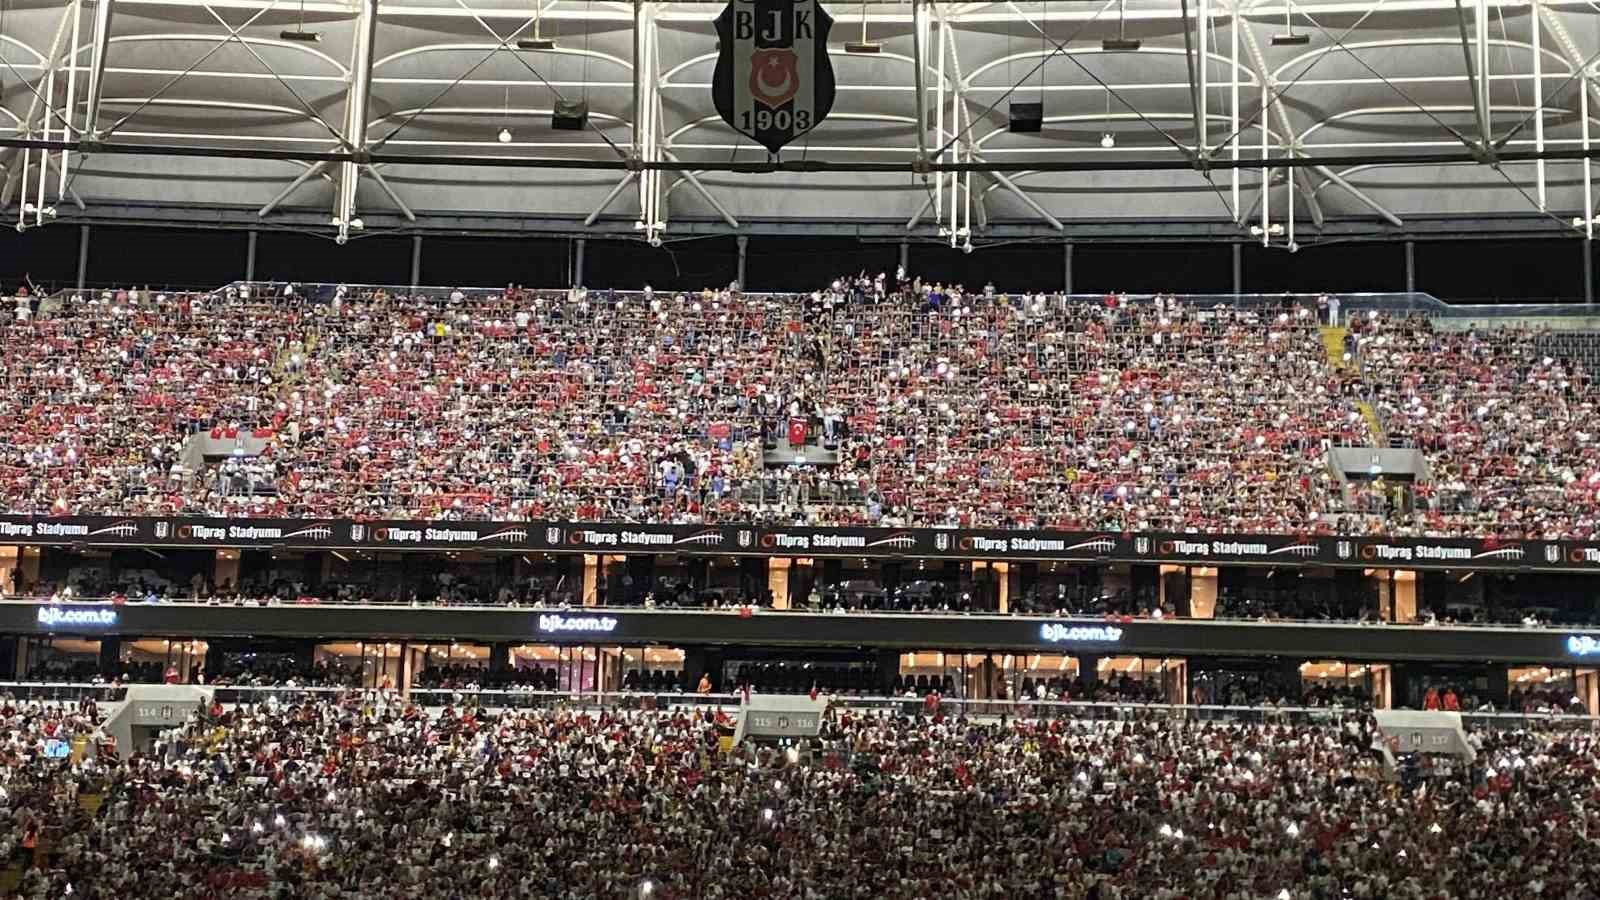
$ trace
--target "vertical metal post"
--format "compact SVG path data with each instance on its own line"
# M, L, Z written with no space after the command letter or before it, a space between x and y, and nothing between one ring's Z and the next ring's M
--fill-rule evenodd
M736 237L737 251L737 282L741 290L746 290L747 255L748 237L743 235Z
M77 289L81 291L85 288L90 244L90 227L87 223L80 226L80 235L76 284Z
M641 80L643 71L641 46L642 38L643 0L635 0L633 13L632 56L631 62L632 68L632 115L633 119L632 138L632 155L635 160L640 157L642 145L640 130L640 124L644 114L641 102Z
M71 8L72 22L71 41L67 55L68 72L67 81L67 94L63 109L64 116L63 137L69 140L73 137L72 118L76 107L78 62L77 51L80 39L83 0L74 0ZM59 181L57 191L58 202L62 202L66 199L68 187L69 151L61 150L59 158Z
M899 267L906 277L911 277L909 262L909 243L906 241L901 241L899 245Z
M1197 7L1196 27L1197 31L1197 76L1198 82L1196 94L1198 105L1196 116L1199 131L1196 137L1197 151L1203 159L1209 156L1208 100L1209 78L1209 23L1211 14L1209 0L1199 0Z
M414 290L420 283L423 242L423 236L419 235L413 235L410 271L410 285Z
M1589 241L1580 242L1580 247L1583 254L1583 265L1585 300L1586 305L1594 303L1593 243Z
M99 138L98 115L104 88L104 74L112 21L113 0L97 0L94 25L91 64L86 109L86 133L93 138ZM70 50L74 59L77 51L75 47Z
M367 150L368 110L378 15L378 0L361 0L359 19L355 31L350 85L345 98L346 113L344 139L350 149L360 151ZM340 163L339 191L334 212L341 244L348 237L354 215L358 182L360 177L360 164L353 162Z
M255 281L258 240L259 231L251 228L247 233L247 247L244 279L248 282Z
M948 25L943 16L939 15L939 33L938 54L935 77L936 102L935 107L935 134L937 146L943 148L946 140L945 117L945 59L949 35ZM936 174L935 180L934 207L936 225L942 226L944 208L943 195L945 180L943 172ZM940 152L940 160L943 161L946 153Z
M921 0L912 0L913 61L914 65L916 100L915 106L917 118L917 157L919 161L925 159L927 154L927 137L926 94L924 80L924 49L926 37L926 23Z
M1239 14L1236 2L1230 10L1230 120L1229 129L1232 160L1236 163L1240 157L1241 142L1239 133ZM1243 219L1240 191L1240 167L1234 166L1231 173L1231 197L1235 221L1242 223Z
M1261 156L1264 161L1270 157L1270 129L1267 124L1272 92L1267 78L1265 74L1260 77L1261 109L1260 120L1257 124L1261 131ZM1270 240L1271 168L1264 165L1261 170L1261 238L1263 246L1269 246ZM1291 140L1291 136L1285 134L1285 141Z
M52 134L51 119L54 112L57 57L53 55L48 59L44 86L45 110L41 120L42 138L48 142ZM46 190L49 179L48 163L50 155L49 150L41 150L40 157L35 205L35 225L43 225L46 202ZM27 185L25 179L21 198L25 204L27 195ZM61 138L66 139L68 135L63 127ZM63 15L71 16L70 9Z
M1242 243L1236 242L1232 244L1232 293L1236 298L1243 293L1242 263Z
M1407 240L1404 245L1405 257L1405 288L1408 293L1416 291L1415 266L1415 240Z
M1532 68L1534 79L1533 97L1535 105L1534 137L1536 154L1544 153L1544 119L1541 36L1543 25L1540 13L1540 0L1532 0L1532 13L1529 24L1531 34ZM1536 161L1536 183L1538 208L1542 211L1547 210L1546 174L1545 161L1541 158Z
M1477 0L1474 23L1478 61L1477 72L1478 85L1477 98L1482 135L1483 146L1486 150L1492 142L1492 107L1490 101L1489 12L1487 0ZM1533 26L1537 28L1536 17Z
M1589 96L1586 90L1580 91L1581 147L1585 154L1582 163L1584 209L1583 210L1585 236L1586 240L1593 240L1593 220L1594 216L1592 194L1592 164L1588 154L1590 147ZM1586 82L1589 76L1584 72L1581 76Z
M1063 292L1068 295L1074 294L1074 274L1073 270L1074 252L1074 242L1067 241L1063 243L1064 253L1063 257L1064 267L1064 285Z
M585 280L586 239L581 237L575 240L572 277L572 287L583 287Z

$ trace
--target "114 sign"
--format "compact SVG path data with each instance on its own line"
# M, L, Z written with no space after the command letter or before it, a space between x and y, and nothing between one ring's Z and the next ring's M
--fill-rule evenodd
M816 0L732 0L715 22L719 38L719 53L712 84L713 101L724 122L776 154L783 146L815 128L830 112L835 96L835 79L827 52L827 39L833 20Z

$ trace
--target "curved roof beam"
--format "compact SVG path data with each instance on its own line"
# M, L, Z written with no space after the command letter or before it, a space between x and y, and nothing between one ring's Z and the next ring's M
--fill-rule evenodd
M529 116L548 116L553 114L553 108L517 107L439 107L435 106L396 110L369 122L369 128L376 127L391 119L421 118L431 116L472 116L477 115L500 116L510 115ZM634 123L622 117L602 112L590 111L588 117L617 124L632 130ZM397 140L390 142L401 145L442 146L462 145L462 142L431 140ZM571 142L558 142L538 145L553 147L603 147L606 145ZM471 141L465 145L477 145L488 141ZM513 146L532 146L525 142Z
M826 118L828 122L843 120L883 122L915 126L918 120L913 116L872 113L832 113ZM719 115L711 115L698 118L683 125L664 137L665 145L671 147L674 141L687 132L705 126L724 122ZM857 149L873 149L868 146Z
M670 68L660 76L659 87L675 87L684 85L674 85L670 79L681 71L693 65L716 59L718 54L713 52L694 56ZM912 66L916 63L911 57L901 54L889 52L882 52L864 58L874 61L883 60L891 60ZM863 58L852 54L847 54L843 49L830 46L828 50L829 57Z
M407 58L425 53L438 52L473 51L497 51L503 48L500 44L484 42L453 44L430 44L406 49L378 59L373 64L374 72L382 66ZM555 55L564 55L590 58L612 63L627 71L632 72L632 62L620 57L592 50L558 47L550 50L527 51Z
M1098 47L1088 47L1066 50L1059 53L1054 50L1031 50L1007 55L985 63L965 76L963 88L971 87L976 78L988 70L1007 63L1043 57L1113 55L1149 57L1154 56L1185 56L1185 51L1181 48L1152 47L1135 51L1108 51ZM1224 67L1238 70L1243 77L1240 82L1241 86L1257 84L1254 74L1242 63L1236 64L1226 56L1209 52L1206 57ZM1115 88L1122 89L1125 85L1117 84ZM1136 83L1127 87L1137 87Z
M1367 116L1381 116L1407 114L1414 115L1452 113L1475 113L1475 107L1468 105L1434 105L1408 106L1366 107L1334 113L1313 123L1303 130L1300 135L1301 145L1309 147L1305 140L1322 127L1348 119ZM1507 104L1497 104L1491 107L1491 111L1524 114L1533 114L1538 107ZM1573 111L1559 107L1543 106L1547 114L1576 115Z
M1140 115L1136 113L1114 113L1108 116L1100 112L1046 116L1044 122L1096 122L1117 121L1140 122ZM1143 112L1143 118L1156 121L1168 120L1189 122L1193 120L1193 112ZM997 126L976 140L975 146L981 148L990 139L1009 132L1008 128ZM1267 133L1270 140L1282 147L1282 136L1268 129ZM1206 117L1210 120L1229 121L1229 115L1211 114ZM1157 147L1165 147L1170 149L1170 145L1142 145L1129 149L1148 150ZM985 151L991 153L1016 153L1015 149L996 148ZM1061 151L1094 149L1098 152L1107 152L1100 148L1062 148L1048 148ZM1259 131L1264 127L1260 122L1249 123L1248 129Z
M1350 166L1339 170L1335 174L1342 178L1346 178L1367 171L1377 171L1391 169L1403 169L1412 167L1406 164L1390 163L1373 163ZM1325 178L1324 180L1316 184L1316 189L1320 191L1323 188L1336 183L1330 178ZM1581 183L1581 175L1575 173L1570 180L1575 183ZM1504 179L1488 182L1493 185L1504 186ZM1464 166L1469 165L1476 169L1477 164L1458 164Z
M1296 65L1326 54L1365 49L1383 49L1403 47L1441 46L1456 50L1461 46L1458 38L1435 38L1413 37L1361 42L1319 47L1302 53L1279 65L1271 74L1274 82L1281 80L1285 71ZM1493 46L1523 50L1532 53L1532 44L1525 42L1491 38L1488 43ZM1560 64L1560 70L1569 74L1573 71L1567 60L1560 53L1550 50L1541 50L1541 56L1550 58Z
M349 71L334 58L303 43L239 35L232 40L255 46L267 46L300 52L325 62L342 77L348 77ZM218 43L219 35L212 33L198 33L178 32L172 33L130 35L110 37L109 42L126 44L147 43L162 41ZM87 53L92 54L93 48L92 42L77 48L73 54L74 58Z
M17 62L12 62L11 65L16 68L43 68L44 55L30 44L20 40L9 34L0 33L0 44L11 44L33 56L35 62L31 63Z
M213 108L287 114L296 118L311 122L316 121L302 108L240 101L157 97L129 97L104 97L101 103L107 105L135 105L208 108ZM195 135L201 137L209 137L212 135Z

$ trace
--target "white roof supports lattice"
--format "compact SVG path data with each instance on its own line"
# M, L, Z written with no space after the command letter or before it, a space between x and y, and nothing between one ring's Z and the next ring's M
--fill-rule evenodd
M217 213L211 221L309 224L341 239L363 231L444 229L636 234L652 241L716 232L809 231L943 239L954 245L1013 237L1256 235L1264 243L1472 228L1590 236L1594 224L1591 117L1599 100L1600 8L1586 0L1128 0L1119 20L1118 0L871 0L829 5L838 42L866 31L885 51L869 57L829 48L840 90L831 118L776 159L726 127L711 108L717 0L0 0L0 210L23 228L63 221L180 221L197 206ZM1011 100L1042 101L1046 125L1040 134L1012 134L1005 125ZM583 99L591 109L587 131L552 131L549 114L562 101ZM1136 52L1102 47L1121 30L1143 42ZM554 49L518 50L537 27ZM303 21L318 43L281 38ZM1290 26L1308 45L1273 42Z

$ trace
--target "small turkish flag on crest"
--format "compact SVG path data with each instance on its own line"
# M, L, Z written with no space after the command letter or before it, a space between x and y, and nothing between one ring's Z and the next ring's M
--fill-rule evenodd
M749 86L752 99L774 109L794 98L799 89L798 59L794 51L788 48L773 49L755 49L750 53L751 67Z

